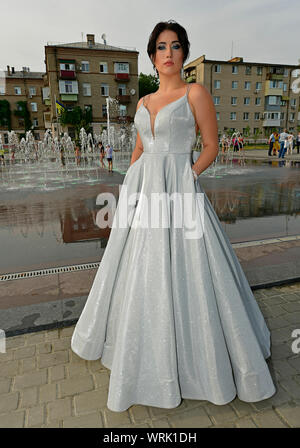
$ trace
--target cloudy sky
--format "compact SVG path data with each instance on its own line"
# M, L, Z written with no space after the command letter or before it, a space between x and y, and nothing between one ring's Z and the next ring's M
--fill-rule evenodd
M96 41L102 43L101 34L106 33L107 44L115 46L135 47L139 52L139 73L154 73L146 51L149 35L157 22L173 19L186 28L191 45L189 62L203 54L209 59L227 60L232 56L242 56L244 61L289 64L298 64L300 53L299 43L300 39L300 0L208 0L114 0L110 2L101 0L15 0L2 5L0 34L1 38L0 69L6 69L7 65L14 66L16 70L21 70L23 66L29 66L32 71L44 71L44 45L48 43L82 41L82 32L85 40L87 33L95 34Z

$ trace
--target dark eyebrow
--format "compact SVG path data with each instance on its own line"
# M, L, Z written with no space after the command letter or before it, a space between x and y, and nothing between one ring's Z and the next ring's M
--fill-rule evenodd
M180 43L178 40L174 40L176 41L172 41L171 43L179 42ZM161 42L157 43L160 44L163 43L161 44L166 44L166 42Z

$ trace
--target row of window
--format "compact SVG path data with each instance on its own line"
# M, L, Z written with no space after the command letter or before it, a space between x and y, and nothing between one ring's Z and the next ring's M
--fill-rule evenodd
M238 74L240 69L241 74L243 70L245 75L251 75L252 73L252 69L255 70L255 68L251 66L244 66L232 65L232 74ZM269 73L274 74L280 74L286 77L288 76L288 68L283 69L279 67L273 67L269 68ZM221 73L221 64L215 64L214 67L214 72L217 73ZM257 66L256 69L256 75L262 75L263 71L263 67L261 66ZM295 77L300 76L296 73L292 75ZM294 72L296 71L295 69Z
M268 87L271 89L282 89L285 93L288 89L288 85L287 83L283 83L283 81L277 80L271 80L266 82ZM221 80L214 80L214 89L220 89L221 87ZM250 90L251 88L251 81L244 81L244 89L246 90ZM262 82L256 82L255 88L256 92L262 90ZM238 87L238 81L232 81L232 89L237 89Z
M271 120L284 120L285 116L285 112L264 112L263 115L263 119L266 120L266 119ZM230 112L230 120L237 120L237 112ZM243 112L243 120L249 120L250 118L250 113L248 112ZM258 121L259 120L261 119L261 115L259 112L255 112L254 115L254 120ZM291 121L295 121L295 113L290 113L289 116L289 120ZM220 112L216 112L217 120L220 120Z
M114 66L115 73L129 73L129 63L116 62L115 61ZM60 63L60 70L67 71L75 71L75 63L69 63L65 62L67 63ZM86 72L86 73L90 72L90 62L88 61L82 61L81 60L80 65L81 72ZM106 62L101 62L100 60L99 65L99 72L102 73L108 73L108 63Z
M21 87L15 85L14 90L15 95L22 95L22 91ZM29 87L29 96L35 96L36 94L36 87ZM5 86L0 86L0 95L5 95Z
M60 80L59 83L59 92L62 94L78 94L78 81ZM92 91L91 84L89 83L82 83L82 92L83 96L90 96L92 95ZM102 96L108 96L109 94L109 84L105 83L101 83L100 88L100 92ZM119 84L118 87L118 95L126 95L126 85L124 84Z
M274 105L279 106L286 106L286 100L282 100L280 96L268 96L267 98L266 105L270 105L270 106ZM220 105L221 103L221 97L219 96L215 96L213 97L214 105ZM235 106L236 105L238 104L238 97L231 97L231 105ZM250 105L251 98L249 97L244 97L243 100L243 104L246 105ZM255 97L255 102L253 103L257 106L261 106L261 97ZM296 102L297 102L296 98L292 98L290 101L290 106L292 107L296 107Z

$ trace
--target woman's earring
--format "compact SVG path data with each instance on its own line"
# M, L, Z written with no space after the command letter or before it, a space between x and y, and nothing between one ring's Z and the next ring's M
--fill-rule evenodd
M154 73L154 77L158 78L158 72L155 66L156 65L153 65Z

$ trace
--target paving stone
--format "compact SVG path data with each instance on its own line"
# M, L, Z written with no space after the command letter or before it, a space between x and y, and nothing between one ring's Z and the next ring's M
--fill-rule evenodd
M300 399L300 386L297 382L290 378L287 379L281 380L280 379L280 384L291 396L295 398Z
M156 428L170 428L170 424L167 418L162 418L158 419L152 420L150 422L151 427Z
M43 405L39 405L29 409L27 412L27 420L25 424L26 427L41 427L45 421L45 409Z
M97 371L99 372L94 372L93 375L95 383L96 388L104 388L108 389L109 385L110 377L107 371Z
M150 419L150 415L147 406L138 405L134 405L129 408L129 413L133 422L138 422Z
M40 386L39 391L39 402L41 403L45 403L50 402L56 400L57 396L57 384L46 384L42 386Z
M17 335L19 336L10 337L6 338L6 349L7 351L14 348L23 347L25 344L26 340L25 335Z
M53 352L52 351L52 342L48 341L44 341L46 342L42 342L37 345L37 352L40 354L44 354Z
M20 402L20 408L25 409L37 405L38 397L38 387L30 387L25 389L20 392L21 397Z
M244 417L245 418L240 418L236 423L236 427L239 428L257 428L257 427L252 418Z
M2 414L0 420L0 428L23 428L25 424L25 411L17 411L15 412L8 413L6 414Z
M251 414L253 411L253 409L249 403L241 401L237 396L230 404L231 407L235 410L236 414L240 417L244 417Z
M20 374L36 370L37 362L36 357L32 357L30 358L26 358L21 360L20 369Z
M65 349L65 351L59 351L54 353L44 354L40 354L38 358L38 368L42 369L43 368L61 364L65 364L68 360L68 353Z
M289 364L287 359L283 359L285 360L273 360L272 364L273 364L274 369L280 373L283 378L285 378L296 374L297 372L297 370Z
M0 353L0 365L9 361L13 360L13 350L10 350L5 353ZM2 368L1 366L0 369Z
M44 331L39 331L41 332L30 333L26 334L25 337L27 340L27 344L30 345L37 344L44 341L45 339L46 332Z
M48 331L47 332L45 336L45 340L47 341L51 341L58 338L59 336L59 329L57 329Z
M47 404L49 419L49 421L71 416L71 408L72 410L71 402L71 398L67 398L59 399L53 402L51 402Z
M0 404L0 414L3 413L12 411L17 409L19 400L19 392L14 392L10 393L4 394L1 395Z
M1 364L0 373L0 377L14 377L19 371L19 360L12 360L14 361L9 361L5 363Z
M69 337L73 335L74 330L74 326L69 326L71 327L67 327L59 329L59 337L62 338Z
M51 367L49 369L50 382L56 382L60 380L62 380L66 378L66 374L65 371L66 367L63 365L59 365Z
M259 428L284 428L289 427L284 423L283 423L279 416L276 414L274 410L269 410L262 413L258 413L253 416L253 419Z
M300 428L300 404L294 405L289 404L285 404L283 405L277 406L275 409L277 413L281 416L288 425L293 428Z
M70 339L68 338L62 338L64 339L59 339L52 341L52 348L54 352L67 349L70 347Z
M171 427L178 428L204 428L212 426L213 424L207 413L204 408L204 406L199 406L198 408L194 408L188 409L179 413L173 414L168 415L168 419L170 423Z
M286 303L282 304L282 307L287 311L291 313L300 311L300 303L298 302L292 302L290 303Z
M94 389L94 384L93 380L92 375L81 375L81 376L60 381L58 384L59 390L59 396L63 398L63 397L76 395L80 393L89 391Z
M68 417L63 419L63 427L66 428L104 428L102 418L99 412L94 412L96 413L92 413L84 415L78 416Z
M281 317L274 317L266 319L267 327L268 325L269 330L275 330L273 329L283 328L289 325L290 324L285 318Z
M66 365L67 373L67 374L69 378L76 377L80 375L86 375L91 372L89 372L85 363L71 363Z
M75 412L77 415L86 413L90 413L92 411L98 410L102 409L106 407L107 403L108 396L107 395L107 391L103 389L104 390L98 389L100 390L95 390L87 392L82 393L74 397Z
M290 350L290 344L284 343L280 342L282 343L276 344L272 343L271 348L271 356L272 360L279 359L284 359L290 356L291 355ZM271 339L272 337L272 332L271 334Z
M23 375L19 375L15 377L15 382L13 386L14 390L21 390L26 387L39 386L47 383L47 374L46 370L41 370L34 372L30 372Z
M106 409L103 411L104 419L104 423L105 427L110 428L115 428L121 426L119 425L132 424L129 414L128 410L127 410L123 412L115 412L108 410L110 409Z
M11 378L0 378L0 394L4 394L9 392L12 380ZM1 396L0 399L1 401Z

